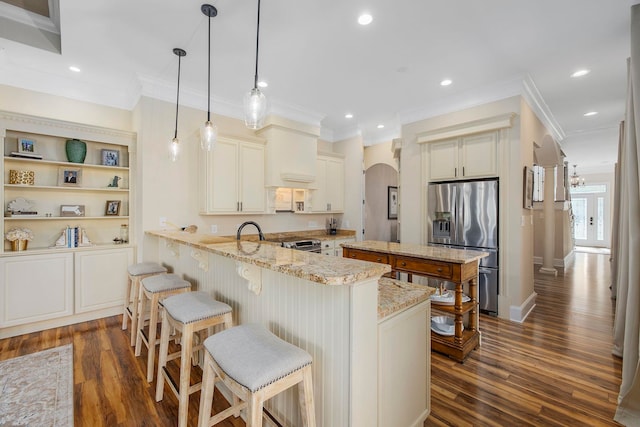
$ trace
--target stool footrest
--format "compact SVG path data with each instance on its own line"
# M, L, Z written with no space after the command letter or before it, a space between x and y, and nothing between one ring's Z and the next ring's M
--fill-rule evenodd
M243 402L235 406L226 409L218 413L211 417L209 421L209 425L212 426L216 424L233 415L234 417L237 412L241 410L246 409L247 403L243 401Z

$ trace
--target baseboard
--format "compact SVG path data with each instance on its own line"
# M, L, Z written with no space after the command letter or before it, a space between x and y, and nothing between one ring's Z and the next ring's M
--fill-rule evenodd
M4 328L0 328L0 339L2 339L58 327L59 327L97 319L122 314L122 304L116 306L89 312L53 319L30 323Z
M527 317L535 307L536 303L537 293L533 292L520 306L510 306L510 320L520 323L524 322Z
M554 267L565 268L574 260L575 254L573 250L562 259L554 258L553 265ZM534 265L542 265L543 261L541 256L534 256L533 261Z

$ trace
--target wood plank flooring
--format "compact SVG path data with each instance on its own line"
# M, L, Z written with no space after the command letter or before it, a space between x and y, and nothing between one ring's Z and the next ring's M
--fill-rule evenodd
M621 360L611 354L615 303L610 298L609 255L582 253L576 253L574 262L564 271L560 269L557 277L535 273L535 290L538 295L536 307L523 324L515 323L481 315L482 347L471 354L462 365L436 353L432 353L432 411L424 426L615 426L620 424L613 421L621 375Z
M609 294L609 270L608 255L576 253L574 263L557 277L535 274L535 289L538 295L536 309L522 325L481 315L482 347L461 364L436 353L432 353L432 412L424 426L560 426L589 425L614 426L613 418L620 381L621 361L610 354L614 306ZM128 343L128 333L121 330L121 315L103 319L0 340L0 360L6 359L70 343L74 344L74 404L75 426L175 426L177 418L177 399L166 388L163 402L155 403L155 382L145 383L146 351L137 359ZM199 399L199 392L190 398L189 425L196 425ZM245 426L241 420L228 419L218 426ZM201 371L197 367L193 369L192 381L198 380ZM218 394L214 404L223 406L222 399Z

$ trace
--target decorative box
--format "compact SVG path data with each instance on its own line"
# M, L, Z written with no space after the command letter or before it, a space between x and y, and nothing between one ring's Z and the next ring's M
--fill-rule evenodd
M35 172L26 170L9 170L9 184L19 184L34 185Z

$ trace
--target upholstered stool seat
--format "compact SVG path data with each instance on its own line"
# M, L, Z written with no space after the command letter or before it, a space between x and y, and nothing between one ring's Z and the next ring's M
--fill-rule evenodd
M123 307L123 318L122 329L126 331L127 327L128 319L131 319L130 345L134 347L137 333L137 328L139 297L139 291L140 281L145 278L155 275L167 273L167 269L158 263L152 262L142 262L128 266L128 274L127 287Z
M160 343L156 391L156 402L163 399L165 380L179 401L178 427L186 427L187 423L189 395L201 389L202 382L190 386L191 355L196 351L203 349L203 342L207 335L209 328L222 324L225 329L232 328L232 309L228 304L214 300L207 292L197 291L172 296L165 299L162 303L164 307ZM180 357L180 376L178 388L171 378L166 368L167 361ZM169 341L173 338L169 332L173 328L181 335L180 344L181 348L179 352L168 354L169 346ZM197 345L193 346L193 339L196 332L200 338Z
M264 402L270 398L296 384L299 384L299 398L304 426L315 426L315 413L311 373L312 357L305 351L279 338L267 330L264 326L255 324L245 324L221 332L206 339L204 345L206 349L199 417L199 427L211 426L232 415L237 415L241 409L247 408L247 427L262 426L262 415ZM211 410L216 378L220 379L235 396L239 397L242 401L211 417Z
M139 356L141 352L141 344L144 343L148 349L147 358L147 381L151 382L154 375L155 351L159 307L159 303L164 299L175 294L187 292L191 291L191 283L174 274L165 274L148 277L142 280L139 292L139 301L138 330L135 349L135 355ZM149 323L148 336L144 333L146 306L146 300L150 301L149 314Z

